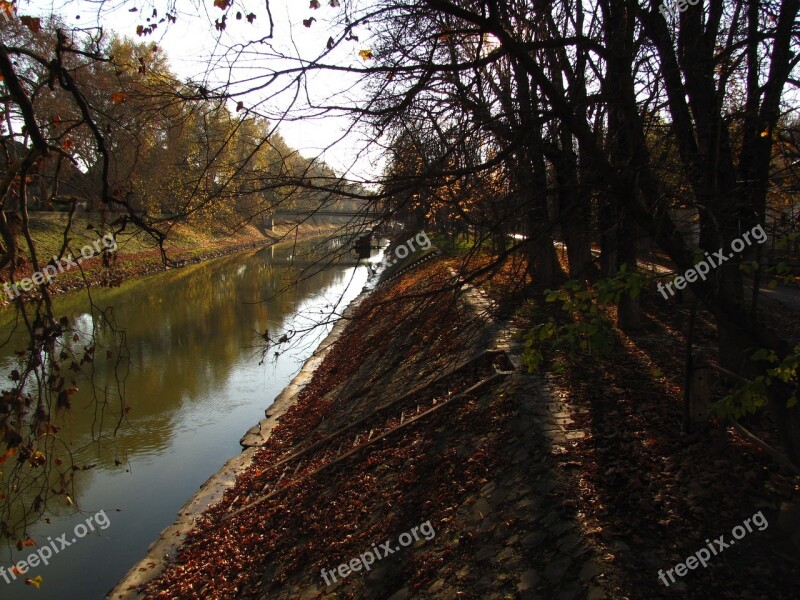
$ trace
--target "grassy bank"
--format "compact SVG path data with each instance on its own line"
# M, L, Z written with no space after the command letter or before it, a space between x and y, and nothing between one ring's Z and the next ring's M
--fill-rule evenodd
M116 235L117 249L110 257L110 266L104 266L101 258L95 257L82 261L80 265L58 274L47 288L52 295L80 289L88 285L118 285L124 281L168 269L270 244L282 239L302 239L335 231L338 226L301 224L296 229L289 223L277 224L274 230L266 232L247 224L234 233L176 223L170 227L164 246L167 258L166 264L157 243L152 237L131 228ZM54 256L58 256L64 242L64 230L67 223L67 215L63 213L38 213L30 217L30 228L40 267L44 267ZM97 218L75 215L70 231L67 252L79 257L81 247L95 243L104 234ZM32 276L33 269L26 241L20 238L20 263L13 272L13 282ZM0 274L0 280L4 283L12 280L11 268L7 266ZM7 292L1 295L5 304L9 303Z

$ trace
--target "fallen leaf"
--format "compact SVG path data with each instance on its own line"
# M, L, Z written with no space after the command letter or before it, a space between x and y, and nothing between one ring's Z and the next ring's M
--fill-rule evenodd
M0 1L0 8L6 15L9 19L14 17L14 2Z
M41 30L41 19L37 17L25 16L21 16L20 20L31 32L35 33L39 33Z

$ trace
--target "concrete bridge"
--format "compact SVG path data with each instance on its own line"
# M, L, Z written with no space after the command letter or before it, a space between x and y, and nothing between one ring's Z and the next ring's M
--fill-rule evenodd
M279 210L270 215L263 215L263 225L269 229L273 229L275 221L295 221L308 220L315 223L318 218L341 218L366 222L375 221L379 220L381 216L380 212L373 207L367 208L359 211L351 210L320 209L316 210Z

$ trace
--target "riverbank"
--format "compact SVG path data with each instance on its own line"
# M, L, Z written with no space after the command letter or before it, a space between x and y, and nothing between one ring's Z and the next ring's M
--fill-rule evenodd
M159 272L285 241L301 241L316 236L334 233L341 227L337 225L318 226L305 223L295 226L287 223L276 225L275 229L265 232L251 225L245 225L234 234L208 232L184 225L177 224L172 227L165 249L168 260L166 265L159 248L140 233L117 235L118 250L112 254L110 266L104 266L101 258L86 259L76 268L59 273L47 288L53 296L82 289L88 286L117 286L126 281ZM49 257L58 254L61 246L66 215L57 213L44 217L31 217L32 235L40 254L40 263L45 265ZM95 226L86 219L76 218L70 246L77 249L98 239ZM14 276L15 282L31 276L33 271L30 262L24 262L16 268ZM0 281L10 281L10 272L8 267L1 272ZM10 304L8 293L0 296L0 306Z
M660 332L680 331L684 313L647 290L641 304L652 325L635 337L618 337L613 358L593 357L553 365L552 371L532 377L522 370L523 343L515 337L546 317L539 308L503 321L499 307L510 295L506 280L482 282L488 293L447 291L458 261L438 257L378 287L355 311L333 347L230 488L198 518L160 577L138 590L136 598L365 598L378 600L484 598L697 598L792 598L798 584L797 572L779 539L793 494L794 479L725 427L686 439L674 429L682 409L674 349L681 341L666 343ZM760 509L771 527L754 534L701 569L665 587L657 576L700 548L705 537L716 538ZM424 526L436 535L409 537Z
M298 394L310 381L314 373L340 336L356 308L369 293L365 290L350 303L343 313L343 318L338 321L289 384L275 399L265 411L265 418L247 431L240 441L244 451L230 459L202 485L198 491L178 512L178 517L172 525L162 531L157 540L152 544L143 558L135 564L109 593L107 598L129 599L142 597L137 590L161 574L169 560L185 540L187 534L204 511L222 498L225 492L234 486L237 478L251 465L256 452L269 438L271 432L286 412L295 402Z
M484 298L420 297L416 293L446 282L449 274L447 262L429 261L422 267L380 287L352 313L352 321L272 432L264 447L253 453L252 462L220 500L199 518L162 576L141 590L139 597L321 597L329 593L345 597L404 598L430 576L434 597L450 597L452 591L477 577L476 593L520 584L526 591L535 585L535 575L505 542L529 545L536 528L529 510L537 491L527 477L527 457L543 452L522 432L544 426L546 417L517 405L515 391L529 379L511 372L522 363L510 354L510 334L479 315L490 306ZM429 521L436 531L435 539L415 543L365 576L341 580L326 588L319 569L333 568L378 543ZM494 582L488 561L499 554L508 561L503 578ZM560 552L570 570L583 567ZM479 565L467 568L477 548ZM525 429L513 432L515 421L525 423Z

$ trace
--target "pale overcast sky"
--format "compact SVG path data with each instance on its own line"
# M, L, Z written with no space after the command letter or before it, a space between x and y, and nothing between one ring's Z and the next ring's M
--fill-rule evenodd
M202 3L192 0L164 1L118 0L19 0L18 15L45 16L52 13L61 14L67 23L85 27L100 25L140 41L157 43L166 53L173 71L182 79L191 79L211 89L227 81L251 83L232 85L230 89L234 94L264 82L264 77L272 71L296 65L270 56L276 54L316 58L324 49L329 36L340 36L341 30L331 29L327 21L341 15L345 7L331 7L328 0L320 0L320 8L312 11L307 0L270 0L275 36L268 44L256 43L233 64L231 59L238 53L228 49L264 38L269 30L269 19L263 1L233 0L224 32L216 32L213 22L225 13L208 0ZM337 143L349 125L350 119L340 116L308 117L305 89L295 103L296 115L305 115L302 121L287 120L280 123L279 131L289 145L300 150L305 157L315 156L324 151L324 160L339 171L350 170L351 175L370 179L379 175L383 165L374 146L359 156L359 152L367 146L360 135L352 132L345 141ZM334 97L338 105L350 104L363 93L355 87L355 76L340 72L318 72L308 78L307 92L313 103L322 104L326 98ZM234 97L275 121L295 96L294 88L276 97L270 95L277 86L273 85L264 90ZM365 64L357 53L368 45L369 30L358 31L360 42L345 42L325 59L329 63L357 66ZM136 25L149 26L152 22L158 26L153 35L136 37ZM158 23L168 12L178 17L175 23ZM312 16L317 19L310 28L303 27L302 20ZM251 13L256 16L250 24L245 17ZM235 19L237 10L242 13L242 20ZM148 21L156 9L157 18Z

